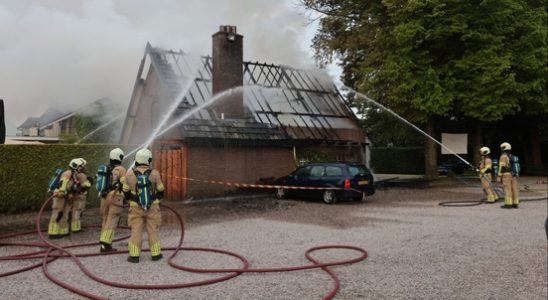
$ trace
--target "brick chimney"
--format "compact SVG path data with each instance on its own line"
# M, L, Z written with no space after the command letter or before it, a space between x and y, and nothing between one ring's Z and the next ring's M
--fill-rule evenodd
M212 35L212 83L213 95L217 94L229 89L243 85L243 36L238 34L235 26L220 26L219 31ZM213 105L213 109L216 111L219 118L228 119L244 118L243 93L240 89L228 98L221 99Z

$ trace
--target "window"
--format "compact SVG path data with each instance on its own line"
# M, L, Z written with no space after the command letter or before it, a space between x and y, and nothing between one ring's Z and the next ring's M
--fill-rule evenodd
M295 171L294 175L296 176L305 177L310 175L310 171L311 167L310 166L306 166L301 168L296 171Z
M361 166L349 166L349 172L352 177L356 176L357 175L364 175L369 174L369 172L365 167Z
M325 170L324 172L325 168L324 166L313 166L311 170L310 175L314 177L319 177L324 176Z
M343 174L342 170L340 167L334 166L327 166L326 169L326 176L342 176Z

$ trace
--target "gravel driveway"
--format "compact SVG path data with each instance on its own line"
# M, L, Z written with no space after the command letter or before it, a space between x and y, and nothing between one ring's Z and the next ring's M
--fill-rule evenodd
M478 200L484 197L478 185L442 185L425 189L393 188L379 191L362 202L349 202L327 205L320 202L301 200L275 200L269 197L200 202L176 205L185 218L185 237L183 246L217 248L237 253L247 258L253 268L284 267L309 264L303 253L308 249L316 246L337 244L361 247L368 251L369 256L365 261L332 268L342 281L337 299L547 299L547 237L543 226L547 215L547 201L524 201L519 209L505 210L499 208L500 204L463 207L442 207L437 204L442 201ZM57 277L90 293L114 299L319 299L333 287L333 281L326 273L319 269L279 273L257 273L243 274L232 279L211 285L182 289L160 290L135 290L115 288L94 282L87 277L69 259L60 259L48 265L50 272ZM149 284L191 282L219 276L184 272L171 268L166 261L152 262L148 253L143 253L139 264L126 263L127 254L81 258L92 273L113 281ZM47 279L40 268L0 279L1 299L81 299L81 297L58 286ZM238 268L242 264L232 257L208 252L182 251L174 261L180 264L206 268ZM175 246L180 232L173 223L174 218L166 212L161 233L162 247ZM312 256L323 262L352 258L359 255L356 251L335 249L316 252ZM83 233L62 241L63 244L90 241L98 239L98 230L88 229ZM0 265L3 272L32 263L28 261L2 261ZM24 252L30 248L0 247L0 256ZM546 191L522 192L523 198L544 196ZM98 246L73 251L77 253L98 251ZM96 210L87 210L88 221L97 217ZM114 246L124 251L128 242L120 241ZM164 251L165 258L171 253Z

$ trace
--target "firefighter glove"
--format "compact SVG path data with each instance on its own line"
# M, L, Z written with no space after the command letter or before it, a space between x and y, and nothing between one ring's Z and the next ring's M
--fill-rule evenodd
M126 200L130 201L128 200L137 201L138 203L138 196L134 194L129 191L128 192L124 192L124 196L125 200Z

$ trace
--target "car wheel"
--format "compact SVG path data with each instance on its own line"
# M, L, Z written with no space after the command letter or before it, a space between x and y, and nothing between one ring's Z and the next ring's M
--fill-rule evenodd
M334 191L332 190L327 190L323 192L323 201L328 204L332 204L336 203L336 196Z
M277 188L275 192L275 195L277 199L284 199L286 196L285 190L282 188Z

